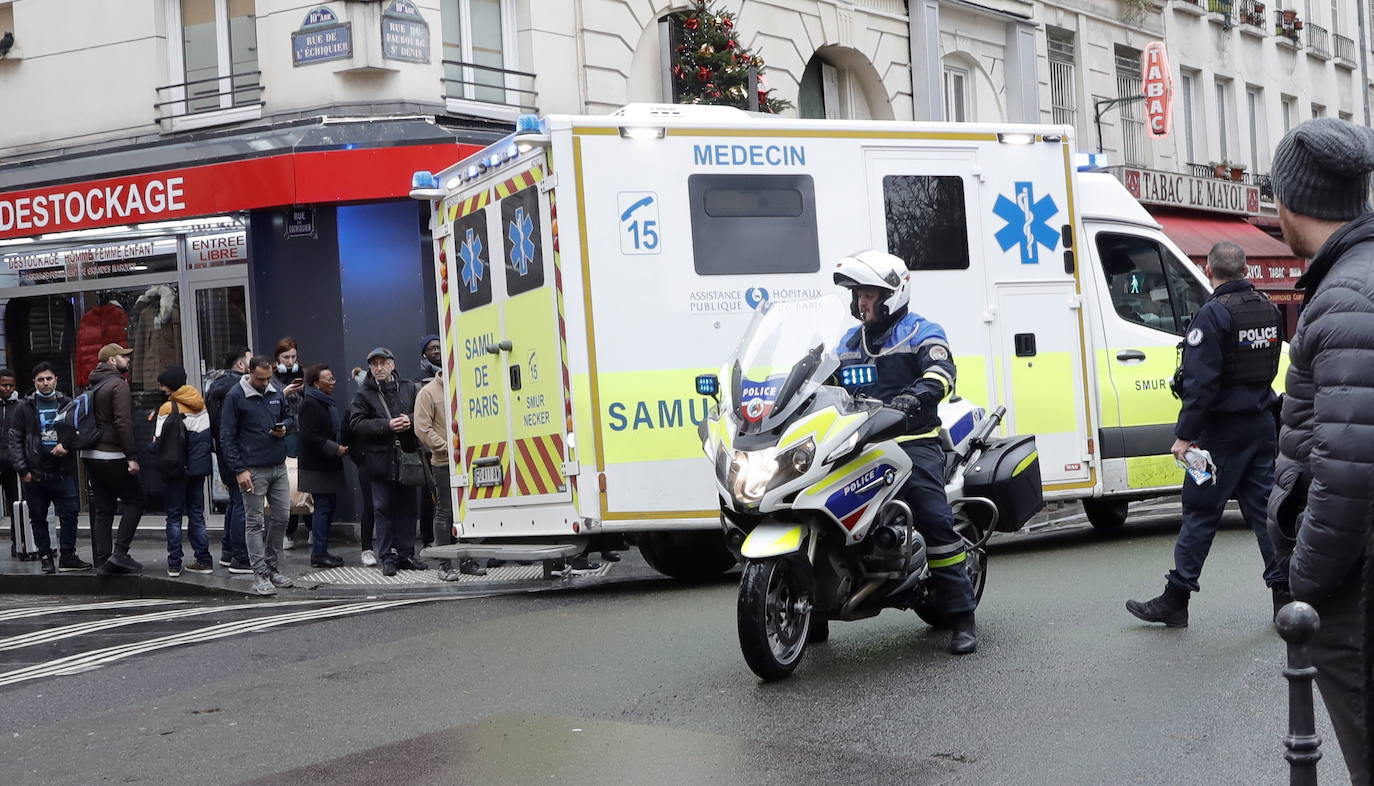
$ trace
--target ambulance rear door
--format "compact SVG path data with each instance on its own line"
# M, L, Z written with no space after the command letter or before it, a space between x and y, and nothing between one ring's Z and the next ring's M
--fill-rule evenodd
M566 474L568 378L555 247L552 194L543 152L508 163L479 190L446 202L437 272L443 292L443 341L456 375L448 384L461 452L453 458L462 484L460 515L464 537L524 536L574 533L576 518L571 506L573 482Z

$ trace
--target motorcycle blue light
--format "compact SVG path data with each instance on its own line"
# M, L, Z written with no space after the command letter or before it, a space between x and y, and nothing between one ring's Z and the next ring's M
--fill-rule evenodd
M841 369L840 378L841 384L847 388L856 388L873 384L876 379L876 366L871 364L847 366Z

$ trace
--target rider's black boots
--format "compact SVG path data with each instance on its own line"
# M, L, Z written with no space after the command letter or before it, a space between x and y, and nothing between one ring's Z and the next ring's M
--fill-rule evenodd
M974 611L970 611L955 615L951 619L953 630L949 645L949 652L956 655L964 655L974 653L977 647L977 640Z

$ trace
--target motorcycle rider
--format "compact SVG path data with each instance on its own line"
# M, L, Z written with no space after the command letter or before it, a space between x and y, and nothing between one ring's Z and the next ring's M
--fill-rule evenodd
M963 540L956 531L944 484L945 457L939 438L938 403L953 391L956 372L947 339L941 326L909 311L909 272L902 259L879 250L866 250L841 259L834 270L834 283L852 291L851 313L863 324L848 331L838 346L842 366L873 364L876 368L876 382L857 391L907 413L906 435L898 440L914 465L901 496L913 513L915 527L926 540L935 608L946 616L953 629L948 651L960 656L976 651L975 601L972 585L965 567Z

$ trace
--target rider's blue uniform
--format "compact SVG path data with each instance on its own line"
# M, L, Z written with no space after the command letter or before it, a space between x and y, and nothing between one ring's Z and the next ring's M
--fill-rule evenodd
M878 335L869 335L864 328L854 327L844 336L838 349L842 366L874 364L877 381L856 391L889 404L899 395L915 396L921 407L908 416L908 435L899 440L913 463L912 473L901 495L913 512L916 527L926 541L936 606L948 615L974 610L976 603L965 567L963 540L955 530L953 516L946 496L944 478L945 456L937 436L940 426L937 404L953 391L956 373L945 332L938 324L909 312L900 316Z

